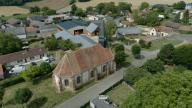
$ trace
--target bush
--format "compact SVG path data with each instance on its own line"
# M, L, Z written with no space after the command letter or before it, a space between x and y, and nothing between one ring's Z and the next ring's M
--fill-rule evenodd
M164 63L163 62L159 60L152 59L150 60L149 60L145 63L143 67L148 71L152 73L152 74L156 74L157 72L161 72L165 70L164 65Z
M116 52L115 55L115 61L117 65L117 66L121 66L125 64L126 60L126 55L124 51L118 51L120 52Z
M139 80L144 77L150 76L152 74L150 73L146 70L142 68L136 68L132 67L134 68L130 68L126 70L124 76L124 80L128 83L133 85L133 84Z
M181 65L189 69L192 69L192 44L187 44L189 45L183 45L179 47L177 47L174 51L173 62L177 65Z
M115 51L116 53L120 51L124 51L125 49L123 44L117 44L115 47Z
M180 66L175 66L174 69L175 72L185 72L183 71L187 70L184 66L178 65Z
M0 86L4 88L14 85L25 81L24 80L22 77L19 76L15 76L1 81L0 82Z
M132 49L132 52L135 58L141 57L140 56L141 49L140 45L136 45L138 44L134 45L133 44L131 51Z
M41 108L41 106L43 106L47 101L47 97L42 97L35 99L30 102L27 106L27 108Z
M32 93L29 88L23 88L21 89L22 88L18 89L15 93L15 94L14 98L16 103L21 104L28 102L31 97L32 97Z

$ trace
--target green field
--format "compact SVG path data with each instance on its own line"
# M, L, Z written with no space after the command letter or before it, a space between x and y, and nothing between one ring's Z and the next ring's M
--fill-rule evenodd
M181 40L171 39L159 39L161 40L156 40L152 41L152 44L150 48L149 49L145 49L145 50L152 51L160 49L161 47L167 44L170 44L177 45L183 42Z
M47 102L40 108L52 108L60 103L61 103L75 95L91 86L97 82L93 82L89 83L81 88L75 92L65 91L61 93L57 93L56 90L56 89L53 85L52 78L42 79L38 84L33 85L31 82L24 82L10 87L6 88L6 91L3 100L3 107L6 108L21 108L24 106L20 104L16 104L13 99L14 97L15 91L19 88L28 88L33 92L33 96L32 97L28 103L33 100L41 97L45 97L47 98Z
M109 96L109 97L115 104L120 105L127 99L128 94L132 91L127 84L123 83L120 84L107 93L105 94Z

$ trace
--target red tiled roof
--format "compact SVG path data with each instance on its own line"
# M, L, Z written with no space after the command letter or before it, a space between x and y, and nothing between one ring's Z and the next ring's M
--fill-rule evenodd
M75 51L70 51L66 52L66 53L56 67L53 72L56 75L60 76L71 77L75 75L79 74L93 68L97 66L113 60L114 58L112 53L111 50L104 48L100 45L98 44L94 46L89 48L82 49Z
M45 53L45 50L40 48L32 48L34 49L30 49L17 52L9 54L3 55L0 56L0 64L4 64L20 60L30 57L33 57L37 55L41 55Z
M33 27L26 27L26 32L29 33L35 33L39 30L37 28Z
M161 26L155 28L157 32L167 32L168 33L173 32L173 29L169 27Z

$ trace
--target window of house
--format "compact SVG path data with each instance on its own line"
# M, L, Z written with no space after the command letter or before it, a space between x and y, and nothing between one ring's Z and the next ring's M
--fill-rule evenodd
M70 80L66 79L64 81L65 86L68 86L69 85L69 81Z
M34 57L30 57L30 60L34 60L36 58Z
M91 71L91 78L94 77L94 71Z
M18 60L17 63L21 63L22 61L23 60Z
M103 68L103 72L106 72L106 65L104 65Z
M79 75L76 80L76 81L78 85L81 81L81 77Z

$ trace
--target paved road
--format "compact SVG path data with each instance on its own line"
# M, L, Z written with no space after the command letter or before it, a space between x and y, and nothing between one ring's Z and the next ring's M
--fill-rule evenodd
M82 106L99 95L100 94L104 92L106 90L111 87L115 84L121 80L122 80L123 76L123 69L120 70L113 74L102 80L98 83L87 89L73 97L72 98L57 106L55 107L58 108L80 108L80 106Z

